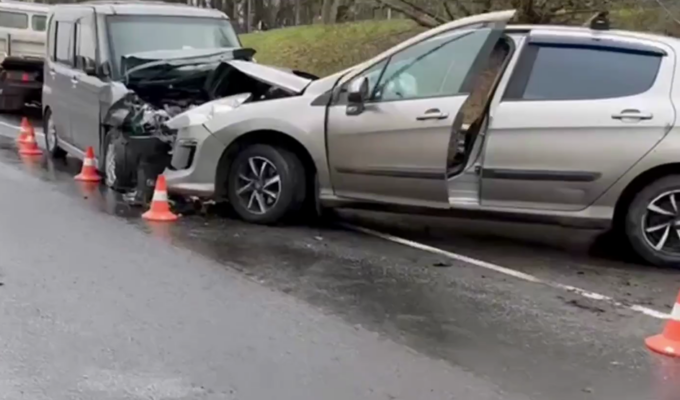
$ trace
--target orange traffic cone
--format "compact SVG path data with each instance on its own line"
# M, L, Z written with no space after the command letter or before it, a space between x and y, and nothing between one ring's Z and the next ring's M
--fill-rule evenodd
M679 294L670 317L670 319L667 323L664 330L661 334L647 338L645 342L648 348L658 353L674 357L680 357L680 294Z
M19 143L19 154L26 156L34 156L41 155L42 151L38 147L35 138L35 133L33 127L27 121L27 126L24 137Z
M75 180L87 182L99 182L101 179L96 170L95 165L93 148L91 146L87 148L85 157L83 161L83 165L80 173L74 177Z
M32 125L30 123L26 117L23 117L21 123L19 132L19 136L18 136L16 141L19 146L21 147L25 144L28 134L29 136L29 131L33 129Z
M150 209L142 215L143 218L152 221L174 221L178 219L178 216L171 212L168 201L166 181L164 175L159 175L156 184L152 200Z

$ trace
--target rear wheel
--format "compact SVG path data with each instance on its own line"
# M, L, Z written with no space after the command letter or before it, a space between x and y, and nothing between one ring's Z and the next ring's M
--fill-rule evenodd
M113 129L106 133L103 145L103 156L100 162L100 170L103 174L105 183L109 188L116 190L127 190L133 188L135 183L134 178L136 170L134 164L133 159L124 137L120 131Z
M236 156L229 170L227 193L229 200L237 214L243 219L250 222L265 224L272 224L280 221L285 217L300 210L305 199L306 179L304 168L298 157L287 149L261 144L257 144L246 148Z
M44 126L45 146L49 155L54 159L61 159L65 158L67 153L59 145L58 136L55 124L52 115L51 110L47 109L45 113L44 120Z
M638 193L630 205L627 213L625 228L626 234L637 254L650 263L659 266L680 267L680 175L672 175L658 180L650 184Z

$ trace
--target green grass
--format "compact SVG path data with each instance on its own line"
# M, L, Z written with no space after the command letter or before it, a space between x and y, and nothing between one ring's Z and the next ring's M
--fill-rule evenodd
M408 20L399 19L387 21L372 21L326 25L312 25L278 29L242 35L243 46L257 49L255 57L259 63L296 69L322 76L328 75L352 66L378 54L423 30Z

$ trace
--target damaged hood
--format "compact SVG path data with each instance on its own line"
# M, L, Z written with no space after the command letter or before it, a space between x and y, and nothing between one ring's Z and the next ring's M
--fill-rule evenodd
M124 71L124 77L127 78L136 73L147 70L159 67L188 65L200 63L211 63L229 60L251 60L256 51L249 48L226 48L198 49L188 48L190 49L172 50L161 50L129 54L122 57L121 62L122 71Z
M203 124L211 119L215 114L230 111L240 106L251 98L251 94L247 93L242 93L226 97L209 102L197 107L192 108L172 118L165 122L166 127L176 130L184 127Z
M301 94L312 81L312 80L295 74L293 71L281 68L263 65L247 61L235 60L225 61L225 63L245 74L264 83L281 88L294 94Z

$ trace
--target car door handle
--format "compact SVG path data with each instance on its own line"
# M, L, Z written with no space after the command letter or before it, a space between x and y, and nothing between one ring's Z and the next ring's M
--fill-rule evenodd
M438 109L432 109L428 110L423 114L415 118L419 121L432 120L440 120L448 118L448 114L447 113L443 113Z
M634 109L627 109L612 115L612 119L625 120L623 119L644 120L650 120L653 118L653 114L644 112Z

